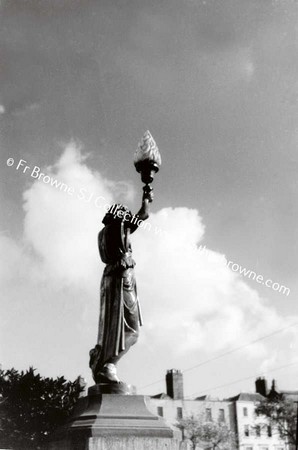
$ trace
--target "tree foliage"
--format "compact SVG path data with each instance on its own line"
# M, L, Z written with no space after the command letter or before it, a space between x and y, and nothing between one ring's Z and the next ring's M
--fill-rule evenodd
M206 449L223 450L229 450L234 447L235 439L235 435L224 422L205 421L203 415L191 415L178 420L176 425L182 432L183 439L191 441L193 450L198 445Z
M269 399L264 401L257 405L256 410L257 415L262 415L266 417L269 422L271 426L276 428L281 438L286 439L289 443L294 444L296 443L296 431L297 409L297 405L293 401L286 399L281 396L280 398Z
M30 367L26 372L19 372L14 369L4 371L0 369L0 447L5 448L12 448L15 450L40 449L47 441L55 429L64 422L71 413L82 389L79 378L73 382L67 381L64 377L52 378L45 378L36 373L34 368Z

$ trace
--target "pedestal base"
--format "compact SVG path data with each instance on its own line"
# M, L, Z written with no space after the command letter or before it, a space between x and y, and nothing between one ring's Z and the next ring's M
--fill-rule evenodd
M147 437L123 436L125 437L117 436L113 437L102 436L104 437L97 437L93 438L91 437L83 439L79 437L74 438L53 443L48 448L51 450L180 450L178 439Z
M96 385L88 389L88 396L79 399L76 410L70 422L56 433L54 440L49 446L49 450L178 450L179 446L177 440L173 438L173 430L158 416L153 415L147 408L144 396L136 395L106 394L102 393L103 386Z

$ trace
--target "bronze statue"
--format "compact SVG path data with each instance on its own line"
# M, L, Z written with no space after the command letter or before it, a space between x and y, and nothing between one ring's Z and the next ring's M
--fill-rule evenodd
M142 206L137 214L133 215L125 205L113 204L109 209L103 220L104 227L98 235L98 246L101 259L106 265L101 281L100 298L100 314L97 345L90 352L90 365L95 383L120 383L116 370L116 364L120 359L138 339L139 328L142 324L142 320L136 285L134 270L135 263L132 257L132 251L129 236L138 228L138 224L149 217L149 203L153 201L153 190L150 184L153 180L154 173L158 171L161 161L158 149L150 133L146 132L136 153L135 164L137 171L141 172L142 180L145 184L143 191Z
M100 295L101 303L97 345L90 353L90 364L95 382L119 382L116 371L116 364L120 359L138 339L140 325L142 325L142 320L136 285L134 270L135 262L132 257L132 250L129 237L138 227L138 221L145 220L149 217L149 204L153 199L153 190L146 190L143 196L142 207L134 217L127 207L123 205L113 204L103 219L104 227L98 235L98 246L101 259L106 265L101 282Z

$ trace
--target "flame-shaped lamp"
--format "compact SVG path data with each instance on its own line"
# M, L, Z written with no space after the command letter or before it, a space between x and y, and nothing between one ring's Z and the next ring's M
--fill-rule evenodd
M139 144L134 156L134 164L136 168L137 172L141 173L141 178L142 182L146 185L144 189L152 183L154 178L155 173L158 172L161 165L161 156L157 146L150 132L147 130L144 135L141 142Z

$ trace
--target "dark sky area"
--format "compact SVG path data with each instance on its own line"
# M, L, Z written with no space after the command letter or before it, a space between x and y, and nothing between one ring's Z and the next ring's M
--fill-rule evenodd
M88 165L106 177L115 181L126 180L139 187L139 178L132 165L133 154L143 133L149 129L156 140L164 162L155 182L154 212L164 207L184 207L198 209L206 228L203 244L232 260L290 288L292 293L287 297L247 279L247 284L267 298L281 314L297 313L297 261L298 65L298 3L290 0L147 0L142 2L135 0L51 0L3 1L0 6L0 120L2 233L19 240L23 229L23 193L32 181L26 175L6 167L7 157L22 158L31 166L47 167L54 164L60 156L65 145L72 140L81 144L88 156ZM139 200L137 196L130 206L135 209Z

